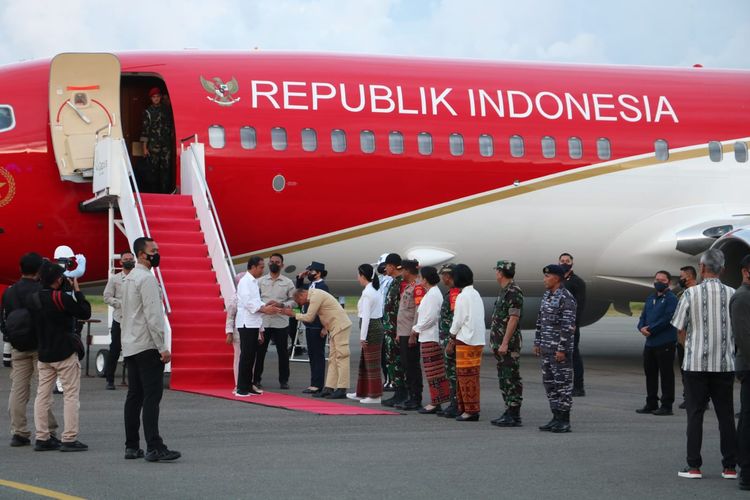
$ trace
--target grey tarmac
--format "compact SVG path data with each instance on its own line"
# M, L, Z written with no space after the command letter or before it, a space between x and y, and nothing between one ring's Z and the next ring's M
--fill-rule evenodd
M635 331L636 318L610 317L582 330L581 350L586 362L586 397L574 399L571 421L574 432L563 435L539 432L536 427L550 420L538 360L530 354L533 332L525 331L521 371L524 385L523 428L500 429L488 422L500 414L502 403L492 354L486 349L481 372L481 421L463 423L413 412L402 416L321 416L166 390L161 408L161 432L168 446L182 452L183 457L175 463L149 463L142 460L124 460L123 402L127 389L118 385L116 391L104 391L104 378L82 378L80 439L91 447L83 453L34 452L31 447L11 448L6 433L0 446L0 479L28 484L83 498L283 498L553 498L564 499L677 498L740 498L737 481L722 480L716 417L709 411L704 422L703 480L678 479L677 471L685 465L685 414L676 407L674 417L639 415L633 411L645 403L645 387L641 364L642 336ZM309 380L308 364L292 363L291 394L299 394ZM269 391L277 391L275 351L270 350L263 383ZM0 499L35 498L32 494L0 485ZM10 370L0 368L0 400L7 402ZM352 386L356 383L359 347L352 342ZM6 410L0 413L0 426L7 432L9 424ZM56 414L62 416L62 396L55 396ZM682 389L677 371L677 401ZM735 408L740 405L736 387ZM217 331L217 343L225 338Z

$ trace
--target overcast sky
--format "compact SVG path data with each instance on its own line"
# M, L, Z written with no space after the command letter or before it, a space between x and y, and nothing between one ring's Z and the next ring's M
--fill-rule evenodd
M64 51L180 50L185 49L280 50L470 58L500 60L522 60L676 66L700 63L707 67L750 68L750 0L741 0L431 0L111 0L0 0L0 64L51 56Z

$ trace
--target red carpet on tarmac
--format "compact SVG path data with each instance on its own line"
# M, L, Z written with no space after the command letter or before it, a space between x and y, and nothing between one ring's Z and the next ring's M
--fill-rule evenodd
M359 406L337 403L319 398L303 397L277 393L265 392L261 395L255 395L243 398L233 396L231 389L221 389L202 388L194 390L181 388L182 391L253 404L290 410L307 412L322 415L399 415L399 413L368 407L364 405Z

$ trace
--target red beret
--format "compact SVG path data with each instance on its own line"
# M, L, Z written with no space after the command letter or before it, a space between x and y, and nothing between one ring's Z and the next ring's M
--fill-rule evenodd
M151 88L148 95L151 97L158 94L159 95L163 94L162 93L161 91L158 87L155 87Z

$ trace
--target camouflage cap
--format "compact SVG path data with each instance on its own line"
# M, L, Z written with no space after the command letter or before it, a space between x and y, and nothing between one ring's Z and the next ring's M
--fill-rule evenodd
M449 273L449 274L453 273L454 269L455 269L456 265L452 263L448 263L442 265L439 271L439 274Z
M506 271L510 273L515 273L515 266L516 266L515 262L514 262L507 260L499 260L494 268L496 270L502 270Z

